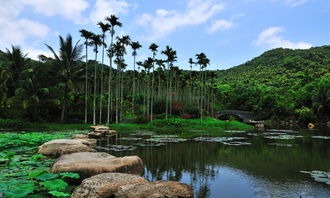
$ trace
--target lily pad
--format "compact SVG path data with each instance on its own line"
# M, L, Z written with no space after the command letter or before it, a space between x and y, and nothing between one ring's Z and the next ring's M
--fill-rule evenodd
M155 147L163 146L167 145L164 143L152 142L144 143L140 142L142 143L133 144L136 146L147 147Z
M141 132L143 131L139 132L137 132L130 134L133 136L153 136L154 134L154 132L149 132L145 131Z
M258 133L247 133L248 136L253 136L256 137L261 135Z
M129 141L138 141L143 139L144 138L134 137L123 137L119 138L120 140Z
M311 138L318 139L330 139L330 136L311 136Z
M224 130L224 132L231 133L244 133L247 131L237 130Z
M270 143L267 145L276 146L289 147L295 146L293 144L289 144L275 143Z
M241 146L250 145L252 144L248 142L244 142L234 141L232 142L223 142L224 145L237 146Z
M229 141L240 140L244 140L247 138L243 137L199 137L192 139L195 141L215 142L220 142L220 143Z
M111 151L120 152L127 151L131 151L137 148L134 146L118 145L112 145L108 147L100 147L102 146L93 147L96 149L106 151Z
M290 140L298 138L302 138L304 136L292 135L279 135L275 136L264 136L264 138L269 139L285 140Z
M166 143L178 143L187 141L186 139L178 138L151 138L146 140L147 142L151 142Z
M278 129L270 129L266 131L272 132L276 132L291 133L300 133L297 131L292 130Z

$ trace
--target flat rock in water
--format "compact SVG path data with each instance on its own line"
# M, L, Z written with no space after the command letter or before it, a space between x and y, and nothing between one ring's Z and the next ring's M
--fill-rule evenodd
M41 154L48 156L59 156L63 154L67 154L79 152L96 152L96 150L92 149L90 146L94 145L90 142L86 140L80 139L56 139L58 140L53 140L45 143L39 147L39 149L38 153Z
M89 138L87 134L75 134L77 135L73 135L72 138L73 139L84 140L89 142L91 146L95 146L97 145L97 141L98 140Z
M193 197L193 191L190 185L172 181L156 181L151 183L139 176L120 173L103 173L83 180L79 187L76 188L70 198L102 198L106 197L127 198L151 197L152 198L169 198L167 197L176 198L188 198Z
M137 156L115 157L107 153L101 152L94 153L92 152L81 152L79 153L74 153L61 156L53 165L51 169L52 173L66 172L70 172L79 173L83 179L84 178L96 175L102 173L112 172L125 173L140 175L143 173L144 168L143 161Z

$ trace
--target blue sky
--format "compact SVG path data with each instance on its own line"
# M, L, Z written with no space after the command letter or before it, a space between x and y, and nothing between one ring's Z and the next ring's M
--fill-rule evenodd
M195 58L196 53L205 52L211 61L209 69L224 69L241 64L253 58L270 49L280 47L296 49L305 49L315 46L326 45L330 43L330 0L165 0L48 0L0 0L0 49L9 48L11 44L18 45L34 59L39 54L51 55L44 44L45 42L58 50L58 35L66 36L69 32L77 42L80 38L79 29L86 29L97 33L101 33L96 24L107 16L114 14L120 17L123 27L117 30L117 35L129 34L133 41L139 41L144 47L138 51L138 60L142 60L152 55L148 48L152 41L159 45L159 50L163 50L167 44L177 50L178 60L176 64L181 68L188 69L187 61L190 57ZM132 64L131 52L128 51L127 60L129 70ZM157 58L164 58L160 53Z

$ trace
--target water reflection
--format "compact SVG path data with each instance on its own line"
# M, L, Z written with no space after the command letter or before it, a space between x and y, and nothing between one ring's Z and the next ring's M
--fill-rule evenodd
M190 141L179 143L167 143L166 145L157 147L138 147L136 150L123 152L108 152L116 156L135 155L141 157L145 164L145 178L151 181L156 180L172 180L179 181L193 185L195 192L195 197L222 197L226 198L237 197L251 198L256 197L286 197L290 198L295 197L330 197L330 187L324 184L316 183L306 175L299 173L300 170L330 170L330 140L314 139L305 136L302 138L284 141L282 140L271 140L260 137L252 136L247 140L253 144L249 146L227 146L217 142L202 142ZM128 136L120 134L118 138L105 143L109 144L130 145L137 144L136 140L126 140L121 138L121 136ZM267 145L270 143L288 143L296 145L291 147L273 146Z

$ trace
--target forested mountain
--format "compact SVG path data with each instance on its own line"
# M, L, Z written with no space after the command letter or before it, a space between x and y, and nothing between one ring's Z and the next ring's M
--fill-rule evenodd
M330 46L322 46L304 50L295 50L278 48L266 52L256 58L241 65L225 70L217 72L217 86L221 101L220 104L224 104L224 108L228 108L248 110L253 110L259 117L287 119L297 117L302 120L310 120L318 118L325 120L329 118L330 106Z

